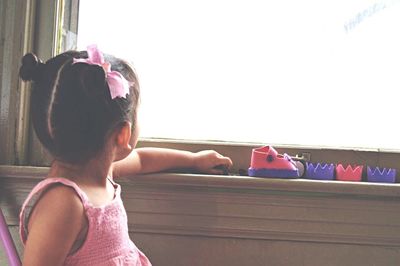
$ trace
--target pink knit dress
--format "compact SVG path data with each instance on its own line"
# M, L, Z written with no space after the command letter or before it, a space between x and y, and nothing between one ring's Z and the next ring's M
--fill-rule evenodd
M147 258L135 245L129 238L127 218L126 212L120 195L121 189L119 185L113 182L115 189L115 196L113 200L105 206L95 207L90 203L86 194L78 187L76 183L64 178L47 178L35 186L24 203L20 215L20 236L25 245L28 233L27 229L29 216L32 208L42 192L50 185L57 183L73 188L82 201L88 220L88 230L86 238L81 247L75 252L67 256L64 265L105 266L123 265L136 266L151 266L150 262Z

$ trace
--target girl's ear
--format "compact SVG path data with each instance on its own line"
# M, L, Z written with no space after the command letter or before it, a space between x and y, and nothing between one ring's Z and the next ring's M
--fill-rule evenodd
M130 122L123 122L121 126L119 128L117 132L116 139L116 143L120 148L125 149L132 150L132 148L130 144L131 134L131 128L132 126Z

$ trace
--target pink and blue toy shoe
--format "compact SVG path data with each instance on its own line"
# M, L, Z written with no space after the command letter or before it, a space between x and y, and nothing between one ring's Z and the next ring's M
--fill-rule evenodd
M290 156L286 154L280 155L274 148L270 146L263 146L252 150L251 163L250 167L248 170L248 175L253 177L290 178L299 178L299 171L294 160Z

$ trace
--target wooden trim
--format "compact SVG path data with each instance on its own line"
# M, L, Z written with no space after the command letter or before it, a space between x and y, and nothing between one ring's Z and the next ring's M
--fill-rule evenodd
M56 52L57 30L57 16L59 15L60 5L59 0L42 0L37 2L37 14L35 18L35 31L36 31L34 43L34 51L41 60L45 61L54 56ZM31 125L29 135L29 156L28 165L41 166L48 166L51 160L50 157L39 141Z
M331 196L340 195L360 196L369 197L380 197L383 199L400 198L400 184L371 183L367 182L322 181L318 181L303 179L291 179L257 178L245 176L234 176L214 175L194 174L172 173L159 173L155 174L141 175L121 178L117 180L128 184L133 183L137 186L147 184L152 184L158 186L169 186L174 185L195 187L232 189L262 191L290 192L307 193L318 195L322 193L325 195L330 194ZM45 177L49 169L48 167L14 166L0 165L0 178L17 178L32 179L38 181Z
M29 121L25 116L29 107L26 102L29 98L29 94L26 89L21 83L18 76L19 71L20 61L23 55L32 44L33 25L31 25L35 11L35 0L16 0L18 1L5 0L0 3L1 21L0 36L1 40L0 51L0 76L1 80L0 85L0 151L0 163L5 164L21 164L26 163L27 156L27 137Z
M381 197L384 199L390 199L394 197L400 197L400 184L380 184L361 182L357 183L353 182L331 181L318 181L302 179L291 179L257 178L245 176L233 176L213 175L191 174L169 173L160 173L158 174L153 174L122 178L120 182L133 182L135 186L152 184L154 186L173 186L192 187L196 187L208 189L213 188L236 191L250 191L254 193L263 193L267 191L279 193L307 193L311 196L321 196L322 193L325 196L346 196Z
M30 124L30 106L31 86L30 84L19 79L18 86L20 89L20 94L18 108L18 118L16 126L16 134L15 138L16 155L15 153L17 165L24 165L28 163L28 155ZM36 6L36 0L30 0L26 1L25 12L24 16L25 22L23 29L23 35L21 55L22 56L27 53L33 51L34 41L35 28Z

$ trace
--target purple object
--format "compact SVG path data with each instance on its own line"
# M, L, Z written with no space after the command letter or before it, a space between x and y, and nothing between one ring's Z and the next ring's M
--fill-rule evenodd
M334 164L318 163L315 164L307 162L306 165L305 178L309 179L322 180L333 180L334 178L334 168L335 170Z
M298 170L289 170L273 169L269 169L263 168L259 169L253 168L249 168L248 171L248 175L254 177L268 177L285 178L290 179L299 177L299 173Z
M389 168L385 168L381 169L378 167L372 168L368 166L367 167L367 181L370 182L392 183L395 183L396 175L396 169Z
M20 266L21 264L17 251L10 233L8 229L8 227L1 209L0 210L0 238L5 250L10 266Z

